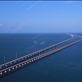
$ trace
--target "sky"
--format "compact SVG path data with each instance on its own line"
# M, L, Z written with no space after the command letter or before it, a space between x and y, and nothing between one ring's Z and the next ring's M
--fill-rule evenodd
M54 33L71 32L82 32L82 1L14 1L8 2L10 1L5 1L1 2L0 0L0 33Z

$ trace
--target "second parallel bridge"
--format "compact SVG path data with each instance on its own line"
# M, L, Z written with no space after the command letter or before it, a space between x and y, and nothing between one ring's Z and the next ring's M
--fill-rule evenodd
M56 44L52 45L46 48L42 49L32 53L32 54L27 55L17 59L16 60L12 60L12 61L8 62L7 63L3 64L0 66L0 77L3 77L5 75L9 74L10 72L12 72L26 65L32 63L43 58L46 57L52 54L56 53L79 42L82 41L82 38L79 38L77 39L77 38L73 38L74 37L70 38ZM20 61L21 58L24 59ZM57 46L56 48L53 47ZM42 52L45 52L45 53L42 53ZM30 56L32 56L31 59ZM46 53L45 51L47 51ZM28 59L27 57L29 57ZM13 61L14 61L14 64ZM34 55L36 55L34 56ZM57 45L58 45L58 46ZM49 50L50 49L50 50ZM48 50L48 51L47 51ZM41 54L40 54L41 53ZM37 54L37 55L36 54ZM33 56L32 55L33 55ZM9 65L8 65L9 64Z

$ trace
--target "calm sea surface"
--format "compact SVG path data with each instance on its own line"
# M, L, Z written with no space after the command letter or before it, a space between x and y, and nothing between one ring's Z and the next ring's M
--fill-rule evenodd
M0 82L82 82L82 42L79 42L79 43L62 51L52 55L52 56L47 57L37 62L30 65L26 65L28 66L24 68L9 75L1 79L0 78ZM65 34L0 34L0 64L4 63L4 56L5 58L5 62L9 61L16 58L16 54L17 52L17 57L20 57L27 54L37 50L41 49L50 45L61 41L65 39L69 38L69 36ZM80 35L82 35L81 33Z

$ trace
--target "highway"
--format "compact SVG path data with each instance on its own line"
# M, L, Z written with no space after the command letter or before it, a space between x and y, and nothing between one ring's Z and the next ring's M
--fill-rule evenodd
M9 62L5 63L1 65L0 66L0 77L4 77L5 75L9 75L8 74L21 68L28 64L30 64L44 58L51 55L56 53L71 46L81 41L82 41L82 37L76 37L72 34L70 34L71 37L58 43L52 45L47 47L34 52L26 55L18 58Z
M13 60L1 65L0 64L0 69L2 69L10 65L16 64L16 61L18 63L19 62L32 57L37 55L38 54L44 53L44 51L51 49L58 46L59 45L73 39L72 36L71 38L64 40L60 42L47 47L34 52L26 55Z

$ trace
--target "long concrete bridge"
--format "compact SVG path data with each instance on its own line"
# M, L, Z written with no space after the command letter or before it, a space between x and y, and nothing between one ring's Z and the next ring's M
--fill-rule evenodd
M28 64L30 64L44 58L51 55L56 53L60 51L73 45L81 41L82 41L82 37L80 36L76 36L72 34L69 34L70 36L71 37L60 42L47 47L34 52L26 55L13 60L0 65L0 77L4 77L5 75L9 75L8 74L20 69L21 68L22 68Z

